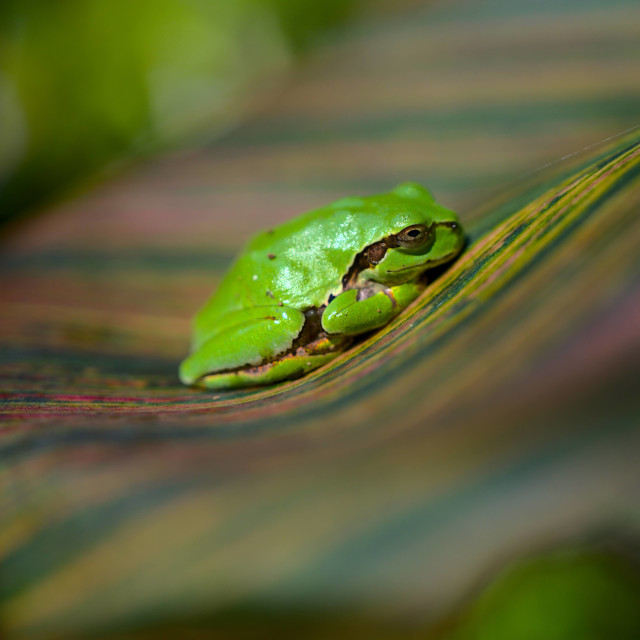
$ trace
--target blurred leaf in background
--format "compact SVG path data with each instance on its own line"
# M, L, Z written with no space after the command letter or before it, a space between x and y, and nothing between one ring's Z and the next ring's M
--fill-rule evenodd
M594 549L562 550L521 561L506 569L471 605L458 631L450 640L609 640L632 640L640 637L640 575L635 565L626 557L615 553Z
M0 5L0 221L37 206L117 160L201 136L211 137L233 124L245 112L251 96L272 90L292 62L322 31L346 19L357 0L329 0L318 4L299 0L235 0L231 2L196 0L68 0L59 3L42 0L4 0Z

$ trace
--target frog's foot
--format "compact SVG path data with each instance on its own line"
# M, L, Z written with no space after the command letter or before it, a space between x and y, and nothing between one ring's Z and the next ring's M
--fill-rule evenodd
M227 322L224 329L212 336L197 348L180 366L180 378L183 383L211 389L241 387L272 383L302 375L324 364L336 356L351 339L343 337L328 337L322 330L318 313L314 309L305 313L286 307L268 306L242 310L237 313L236 323Z
M413 301L417 298L424 289L424 284L418 281L414 281L391 287L385 287L376 283L367 288L346 290L333 299L326 308L322 317L322 327L328 334L357 335L379 328L387 324Z

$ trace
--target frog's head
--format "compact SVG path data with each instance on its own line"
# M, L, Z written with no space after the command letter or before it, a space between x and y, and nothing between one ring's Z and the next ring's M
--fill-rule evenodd
M445 263L456 257L463 248L465 240L461 225L455 213L437 203L429 192L420 185L412 183L406 183L399 186L390 194L397 206L388 208L386 224L389 234L365 251L365 257L370 266L361 274L367 279L386 284L398 284L412 279L428 269Z

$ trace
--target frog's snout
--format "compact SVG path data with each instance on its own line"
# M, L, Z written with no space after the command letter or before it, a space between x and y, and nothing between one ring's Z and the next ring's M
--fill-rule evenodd
M466 245L467 239L461 224L458 222L452 222L451 225L451 230L455 235L458 241L457 252L461 252Z
M447 247L450 251L445 250L445 253L450 253L450 257L452 258L458 255L463 249L467 240L461 224L457 221L437 222L437 226L441 228L446 228L446 232L442 239L444 246L443 248Z

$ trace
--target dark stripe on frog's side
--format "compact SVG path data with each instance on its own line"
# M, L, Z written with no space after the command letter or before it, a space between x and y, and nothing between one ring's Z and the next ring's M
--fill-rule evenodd
M364 248L364 250L357 254L352 264L347 273L342 279L343 291L357 287L356 282L360 272L377 264L384 258L388 249L398 247L398 242L395 235L390 235L375 243Z

